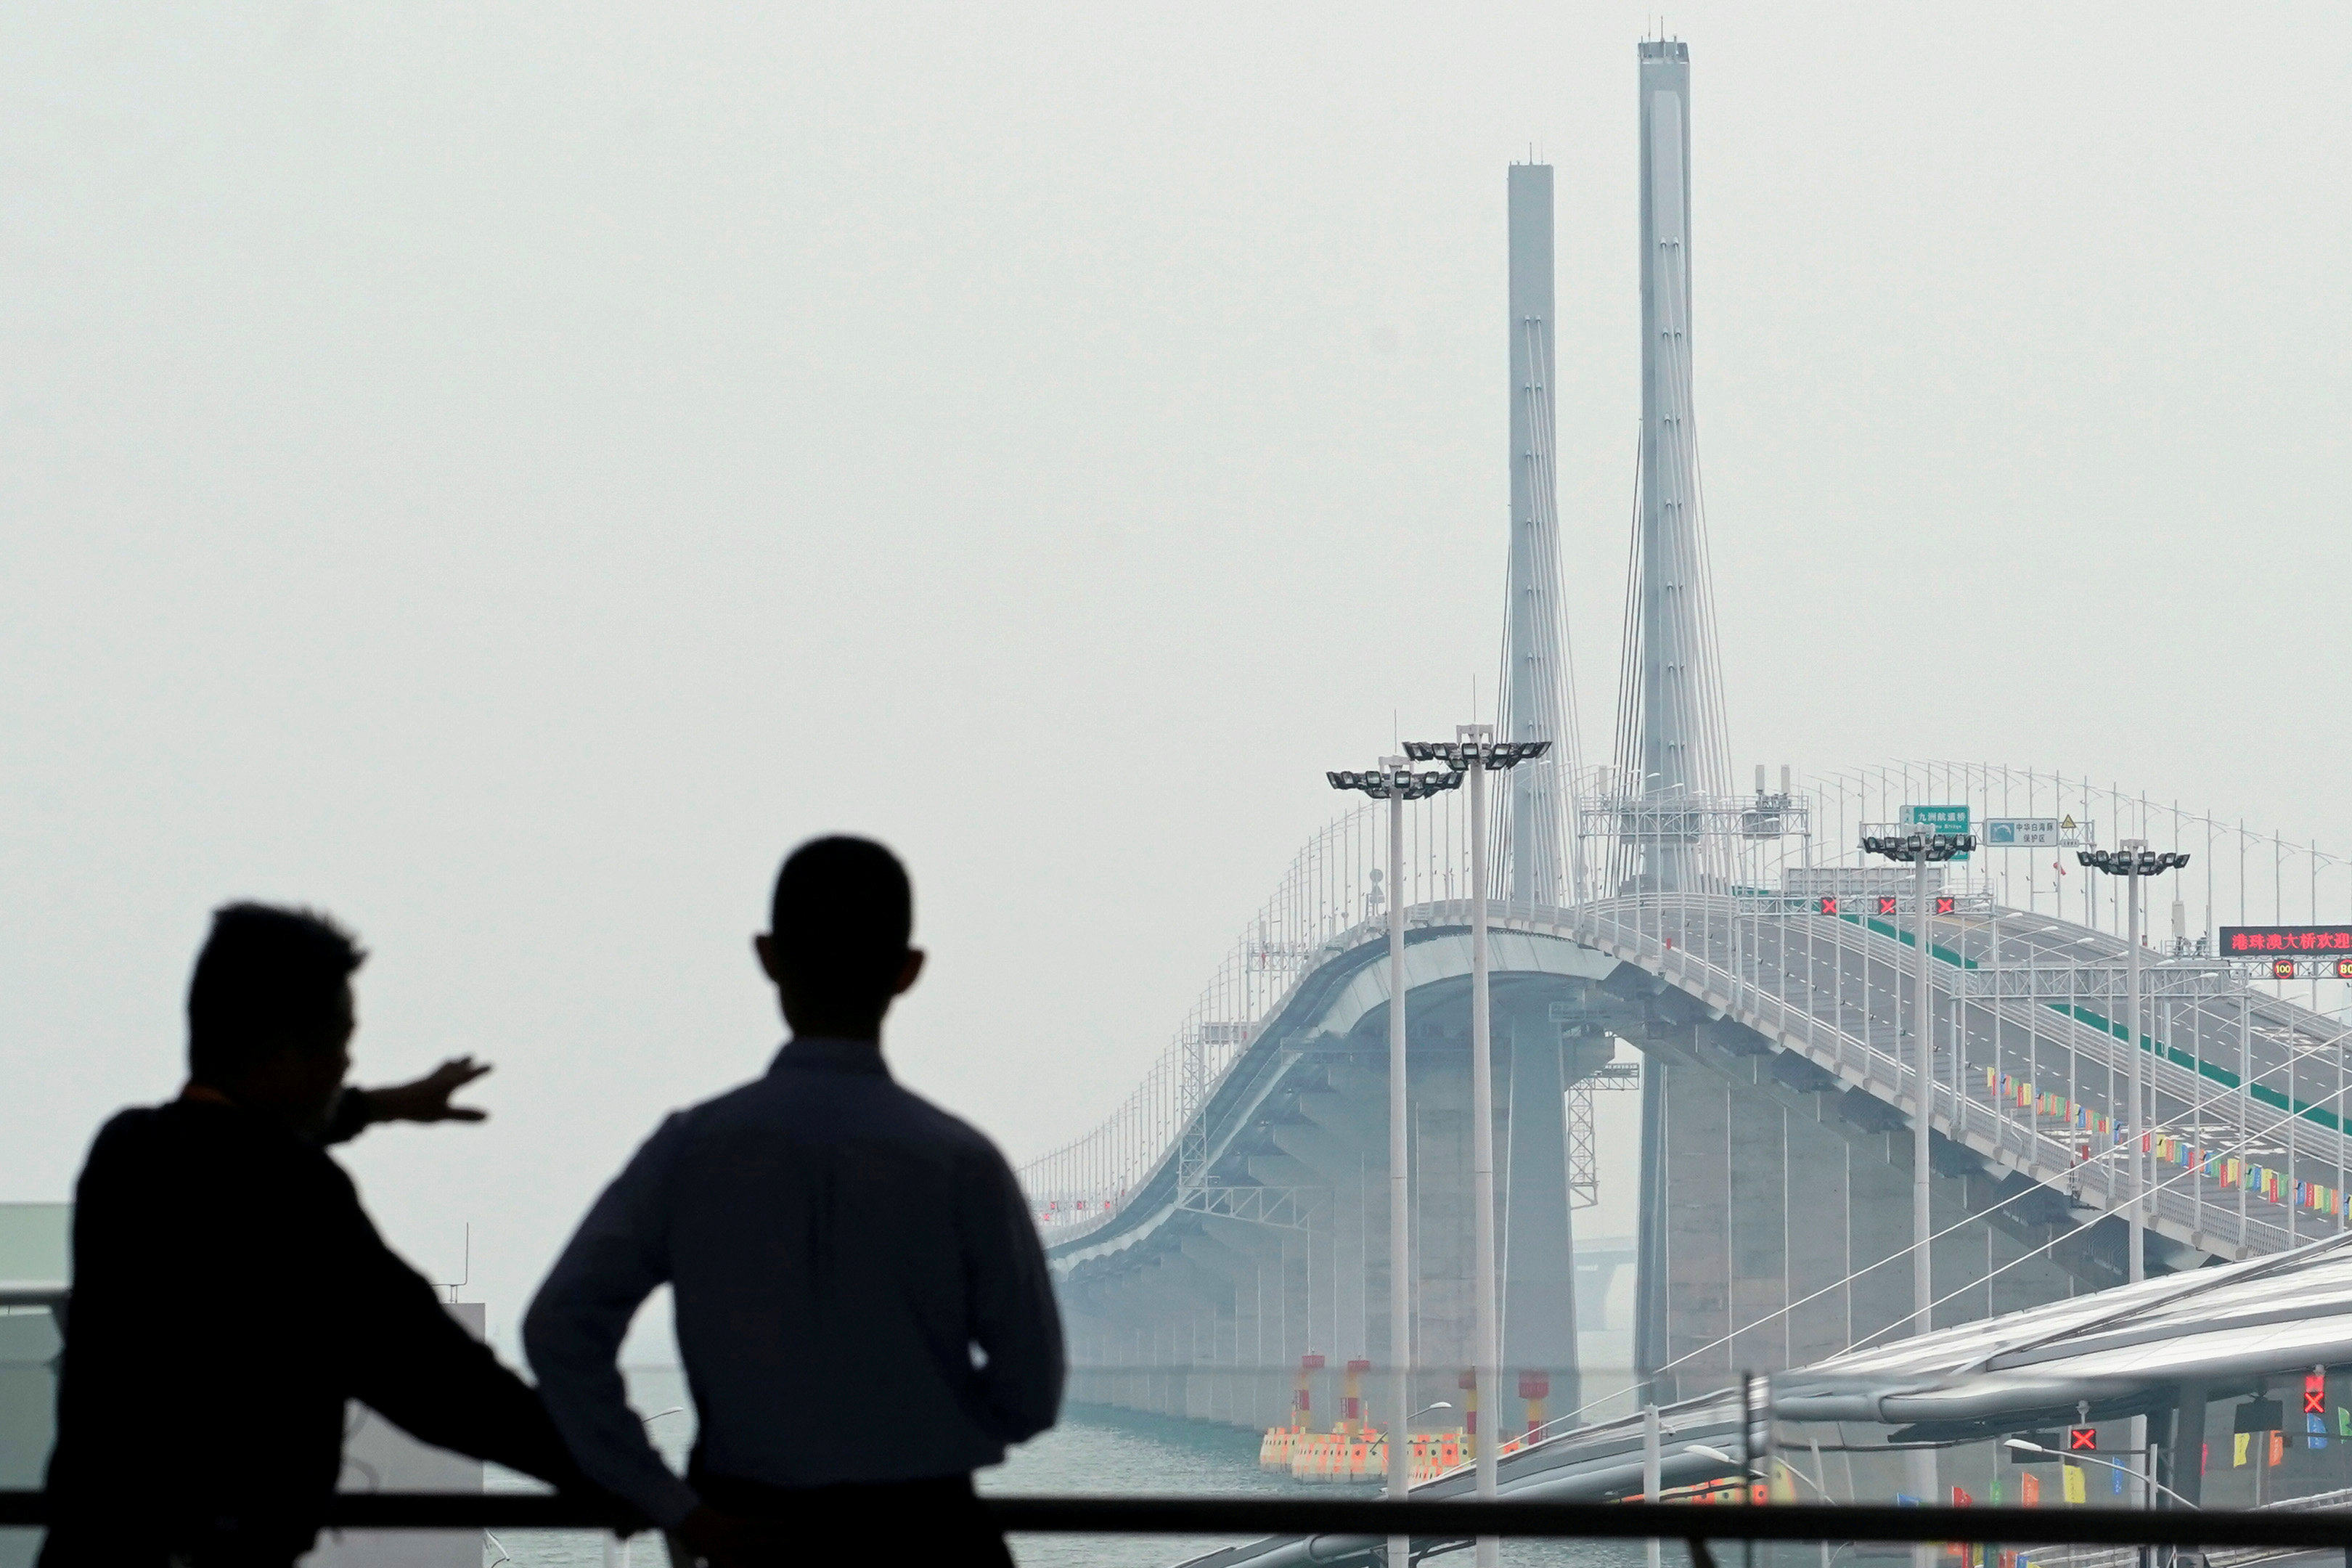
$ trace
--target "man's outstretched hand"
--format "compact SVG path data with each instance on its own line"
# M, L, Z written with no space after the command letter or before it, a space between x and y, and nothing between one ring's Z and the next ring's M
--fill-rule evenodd
M447 1121L479 1121L486 1120L488 1112L478 1108L451 1105L451 1095L492 1070L492 1064L477 1062L469 1055L446 1060L430 1073L412 1082L364 1090L371 1121L433 1122Z

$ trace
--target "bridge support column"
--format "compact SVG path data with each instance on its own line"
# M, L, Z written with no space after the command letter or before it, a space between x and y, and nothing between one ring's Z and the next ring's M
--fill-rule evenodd
M1216 1380L1210 1354L1221 1310L1231 1301L1231 1284L1222 1272L1197 1260L1196 1251L1214 1246L1196 1236L1185 1237L1177 1255L1165 1258L1159 1266L1159 1279L1171 1307L1172 1387L1167 1414L1208 1419Z
M1502 1353L1501 1387L1485 1394L1499 1436L1525 1428L1525 1408L1517 1403L1517 1374L1537 1373L1549 1381L1549 1411L1561 1416L1579 1406L1575 1248L1569 1200L1562 1048L1547 1008L1512 1012L1503 1031L1509 1043Z
M1233 1260L1235 1311L1232 1373L1233 1419L1261 1430L1285 1423L1291 1389L1276 1319L1274 1291L1280 1288L1284 1232L1272 1227L1233 1219L1211 1218L1203 1229L1227 1249Z
M2183 1385L2175 1406L2161 1425L2151 1417L2150 1430L2162 1442L2157 1482L2190 1508L2200 1506L2208 1400L2207 1387L2200 1383ZM2157 1492L2156 1507L2181 1506L2164 1491Z
M1243 1294L1255 1281L1255 1259L1245 1247L1235 1246L1233 1231L1243 1227L1236 1222L1206 1221L1201 1234L1186 1237L1179 1244L1183 1254L1202 1271L1207 1297L1211 1299L1208 1343L1197 1367L1204 1385L1199 1392L1197 1415L1242 1426L1253 1423L1254 1405L1244 1383L1240 1353L1240 1331Z
M1723 1385L1740 1372L1809 1363L1870 1339L1905 1331L1912 1314L1908 1173L1914 1153L1908 1117L1737 1024L1718 1020L1655 1031L1645 1044L1645 1307L1654 1313L1657 1367L1668 1368L1661 1396ZM2074 1281L2057 1257L2032 1257L2064 1216L2032 1217L1971 1153L1937 1136L1930 1201L1937 1327L2068 1296Z

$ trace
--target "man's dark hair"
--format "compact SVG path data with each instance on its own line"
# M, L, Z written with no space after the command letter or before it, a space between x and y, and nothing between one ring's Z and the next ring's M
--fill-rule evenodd
M191 1076L208 1084L235 1077L287 1044L331 1041L342 1017L343 989L367 956L351 934L317 912L239 902L215 910L210 933L197 959L187 998Z
M813 839L793 851L783 863L774 885L771 915L774 953L798 1000L824 1014L879 1014L893 994L908 950L912 918L910 884L903 866L887 848L868 839L839 836Z

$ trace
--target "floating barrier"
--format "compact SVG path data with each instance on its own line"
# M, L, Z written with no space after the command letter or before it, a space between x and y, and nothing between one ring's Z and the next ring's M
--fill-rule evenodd
M1387 1475L1387 1447L1385 1436L1368 1427L1359 1432L1328 1434L1307 1437L1297 1451L1290 1468L1294 1479L1301 1481L1345 1484L1381 1480Z
M1325 1356L1310 1352L1301 1356L1294 1387L1291 1425L1269 1429L1262 1439L1259 1462L1262 1468L1298 1474L1296 1462L1303 1444L1310 1440L1312 1425L1312 1375L1326 1365Z
M1267 1429L1262 1439L1259 1458L1261 1468L1267 1470L1288 1471L1291 1468L1292 1456L1306 1435L1303 1428L1293 1426Z
M1408 1478L1411 1484L1417 1485L1458 1468L1467 1460L1468 1455L1462 1430L1412 1434L1407 1448Z

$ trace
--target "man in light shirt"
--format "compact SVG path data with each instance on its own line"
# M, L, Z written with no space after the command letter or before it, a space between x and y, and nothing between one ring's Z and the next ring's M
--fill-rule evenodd
M793 1035L761 1079L667 1119L596 1202L531 1305L524 1342L547 1405L583 1469L722 1568L799 1560L812 1544L855 1531L897 1555L929 1563L1009 1564L1002 1539L971 1491L971 1473L1054 1423L1065 1379L1062 1335L1040 1243L1011 1170L986 1136L895 1084L880 1053L881 1021L891 1001L916 983L925 955L911 946L911 893L903 868L885 847L863 839L833 837L806 843L786 860L775 884L771 931L754 941ZM674 1293L677 1340L700 1428L686 1478L666 1467L626 1404L615 1357L632 1318L646 1296L667 1282Z

